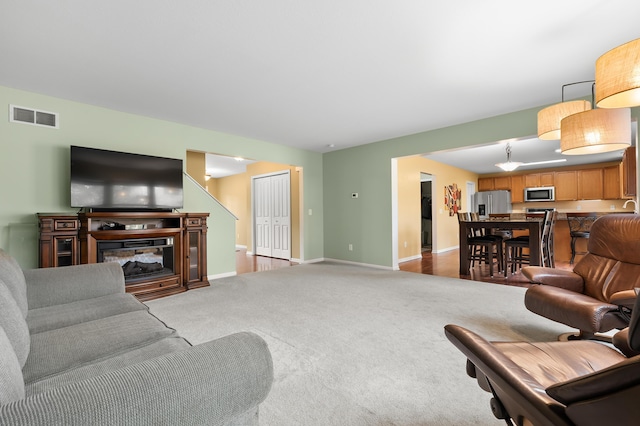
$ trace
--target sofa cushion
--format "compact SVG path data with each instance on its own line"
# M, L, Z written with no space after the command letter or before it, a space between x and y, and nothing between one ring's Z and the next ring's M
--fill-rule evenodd
M31 335L31 351L23 370L24 379L26 384L72 369L100 361L121 353L141 347L153 342L175 334L175 330L168 328L160 321L146 311L136 311L78 324Z
M148 310L147 306L140 302L132 294L119 293L110 295L68 303L60 305L49 306L42 308L29 310L26 321L31 333L38 333L98 319L104 318L129 312Z
M26 284L24 274L21 268L15 259L2 249L0 249L0 279L2 279L11 292L22 314L23 318L26 318L28 309Z
M27 385L25 391L26 395L29 396L73 383L123 368L123 367L136 364L158 356L192 347L186 340L178 336L171 336L166 338L132 350L117 354L106 359L64 372Z
M20 309L15 301L12 294L9 289L0 278L0 325L4 330L19 363L21 367L25 365L30 349L30 339L28 327Z
M0 326L0 405L4 405L10 402L25 398L25 388L20 364L4 330Z

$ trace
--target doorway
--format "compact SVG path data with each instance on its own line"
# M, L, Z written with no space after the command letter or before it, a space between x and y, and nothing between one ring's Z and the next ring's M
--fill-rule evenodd
M421 252L432 252L433 225L432 201L433 199L433 176L430 174L421 172L420 176L421 186Z
M253 224L253 250L256 255L291 260L291 208L290 185L290 171L286 171L252 177L252 194L253 212L252 216Z

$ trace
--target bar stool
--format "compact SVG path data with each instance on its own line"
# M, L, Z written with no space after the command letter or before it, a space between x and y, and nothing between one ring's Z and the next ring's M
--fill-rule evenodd
M583 255L587 252L576 252L576 241L581 238L588 239L590 235L590 229L593 222L597 219L597 215L594 213L566 213L571 239L571 255L570 264L574 264L575 256L578 255Z

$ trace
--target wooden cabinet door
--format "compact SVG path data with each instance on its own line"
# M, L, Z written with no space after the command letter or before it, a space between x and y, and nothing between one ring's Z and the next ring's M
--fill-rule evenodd
M597 169L578 170L578 199L589 200L594 200L603 199L604 194L603 191L603 170L599 168Z
M537 173L530 173L532 174L528 174L524 175L524 184L525 188L529 188L540 187L540 175Z
M510 190L511 188L511 177L509 176L502 176L500 177L495 177L494 180L494 189L497 190Z
M479 178L478 181L478 191L486 191L493 190L495 189L494 184L494 178Z
M624 197L635 197L637 192L636 173L636 148L633 146L626 149L623 156L622 165L622 177L623 193Z
M618 199L622 198L621 168L621 166L611 166L603 169L603 199Z
M577 171L563 171L561 172L555 172L555 195L556 201L570 201L578 199Z
M554 173L552 172L547 172L543 173L539 173L539 180L540 186L544 187L553 186L555 185Z
M510 187L511 195L511 199L512 203L520 203L524 202L524 187L525 189L524 180L524 175L515 175L511 177L511 189Z

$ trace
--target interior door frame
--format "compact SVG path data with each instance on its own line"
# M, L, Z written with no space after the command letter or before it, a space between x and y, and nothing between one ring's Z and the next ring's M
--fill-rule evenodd
M255 227L255 182L257 179L286 174L289 182L289 191L291 191L291 171L287 169L279 171L266 173L259 175L251 176L251 192L250 196L251 208L251 240L252 252L255 256L256 250ZM292 254L292 248L291 244L292 240L291 208L291 193L289 193L289 218L290 222L288 236L290 261Z

